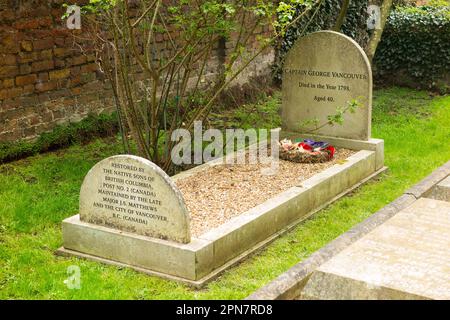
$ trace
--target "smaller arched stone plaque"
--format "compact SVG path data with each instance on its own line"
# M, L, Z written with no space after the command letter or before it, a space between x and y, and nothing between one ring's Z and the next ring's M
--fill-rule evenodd
M87 174L82 185L80 195L80 220L86 222L147 236L184 243L190 242L190 217L180 192L167 174L155 164L148 160L140 157L129 155L116 155L103 160L96 164Z

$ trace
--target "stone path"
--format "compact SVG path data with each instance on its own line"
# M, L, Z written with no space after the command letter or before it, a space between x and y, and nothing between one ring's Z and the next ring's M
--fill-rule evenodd
M270 300L281 299L450 299L450 161L448 161L397 199L296 265L267 285L251 295L246 299L266 299Z
M306 299L450 299L450 202L425 198L421 198L410 206L400 212L383 224L341 252L316 270L302 292L301 298Z

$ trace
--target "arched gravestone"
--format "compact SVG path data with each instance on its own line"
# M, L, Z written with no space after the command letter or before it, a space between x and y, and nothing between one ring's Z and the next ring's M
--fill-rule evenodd
M96 164L87 174L82 185L80 195L80 220L86 222L147 236L184 243L190 242L190 217L181 194L168 175L156 165L147 159L129 155L116 155L103 160Z
M361 106L353 113L347 112L344 116L343 125L336 124L332 126L327 125L312 133L320 135L359 140L369 140L371 133L372 74L369 61L361 47L352 39L340 33L332 31L319 31L298 39L286 57L283 71L282 110L283 127L290 131L299 131L305 133L313 127L301 130L300 124L307 120L319 119L319 124L326 123L328 115L336 114L337 108L347 106L348 102L356 99Z

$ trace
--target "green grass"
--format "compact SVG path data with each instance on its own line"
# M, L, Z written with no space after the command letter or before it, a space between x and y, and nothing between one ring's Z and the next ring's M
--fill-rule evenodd
M113 139L96 141L84 146L74 146L68 149L36 156L0 166L0 299L242 299L320 248L400 195L409 187L450 159L450 97L431 97L426 93L405 89L393 88L375 91L373 114L373 137L385 139L386 164L390 169L389 173L377 181L372 181L318 213L256 255L224 273L221 277L202 290L195 290L180 284L140 274L128 269L113 267L73 258L55 257L54 252L61 244L61 220L77 212L79 189L84 176L93 164L105 157L122 152L120 145ZM244 122L248 125L268 126L277 123L278 94L256 107L257 113L268 117L254 117L254 107L250 106L228 113L226 121ZM67 277L67 267L71 265L78 265L81 270L81 290L69 290L63 282ZM245 115L247 108L253 112L249 117Z

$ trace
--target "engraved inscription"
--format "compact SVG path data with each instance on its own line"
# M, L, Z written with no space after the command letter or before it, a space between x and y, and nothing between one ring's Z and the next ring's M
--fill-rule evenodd
M120 155L105 159L93 167L86 177L81 189L80 198L80 219L86 222L152 237L177 241L185 243L190 241L189 216L182 197L179 191L170 179L161 169L151 162L142 158L126 155Z

